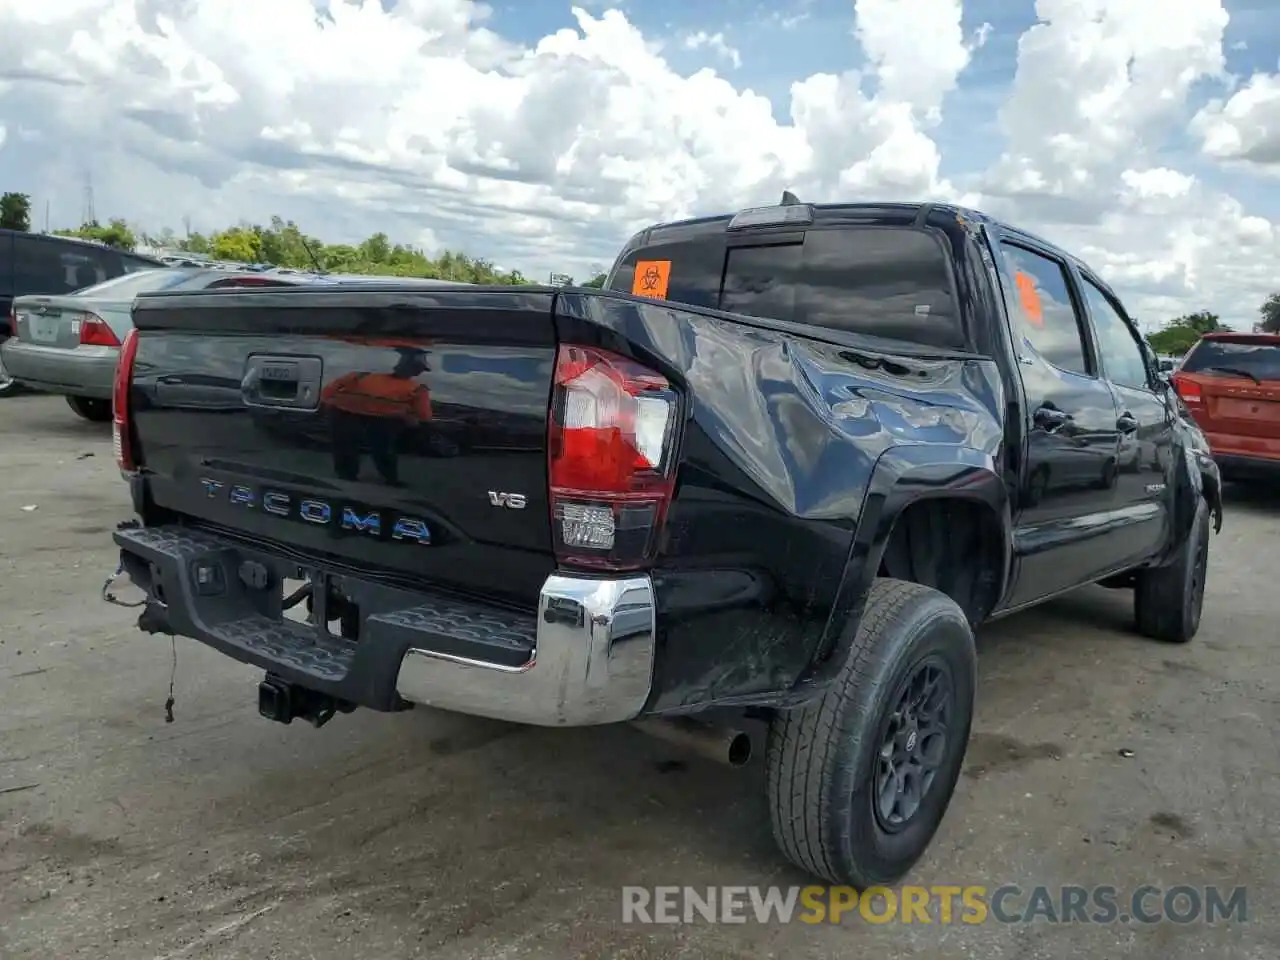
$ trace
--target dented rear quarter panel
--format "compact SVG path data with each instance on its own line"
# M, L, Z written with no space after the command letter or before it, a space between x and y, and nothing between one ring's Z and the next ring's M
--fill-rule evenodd
M663 371L686 399L678 484L653 576L659 609L660 654L648 711L667 714L719 705L784 702L813 686L815 653L855 615L895 512L914 498L954 493L983 499L1008 518L1000 464L1004 387L993 359L888 343L769 321L752 320L623 296L564 292L557 302L559 340L597 343Z

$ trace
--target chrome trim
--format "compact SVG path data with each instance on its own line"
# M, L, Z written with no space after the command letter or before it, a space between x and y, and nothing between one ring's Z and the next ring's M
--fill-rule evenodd
M587 726L632 720L641 712L651 689L656 642L655 605L652 584L647 575L616 579L594 579L553 574L544 584L540 594L535 652L529 662L516 668L415 648L406 651L397 678L397 693L408 701L451 711L540 726Z

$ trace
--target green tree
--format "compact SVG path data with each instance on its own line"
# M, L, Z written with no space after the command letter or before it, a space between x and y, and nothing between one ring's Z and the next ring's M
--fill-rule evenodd
M1218 316L1210 311L1199 311L1194 313L1178 317L1171 321L1161 330L1149 336L1148 341L1154 350L1163 355L1172 355L1179 356L1186 353L1204 334L1225 329Z
M391 251L391 245L385 233L378 232L366 240L360 245L360 252L365 261L374 264L385 264L390 261Z
M137 238L124 219L116 218L103 225L95 221L83 224L74 230L58 230L52 231L57 235L67 236L96 241L121 250L133 251L137 245Z
M491 261L456 251L443 251L433 258L414 246L394 243L385 233L377 233L359 242L329 244L305 234L298 224L273 215L264 223L243 223L210 233L193 232L184 224L183 236L168 228L142 235L146 242L164 247L240 263L268 263L280 267L304 270L321 269L332 273L367 274L413 278L435 278L489 285L522 285L531 282L518 271L501 271ZM125 222L115 219L105 227L96 223L58 232L64 235L89 238L133 250L137 241Z
M30 222L31 200L28 194L14 192L7 192L0 196L0 228L22 231L30 231Z
M314 238L306 237L296 223L273 216L268 227L254 226L253 231L259 238L259 255L261 262L269 263L277 266L298 269L312 269L316 266L307 248L319 255L325 244Z
M1261 331L1269 333L1280 333L1280 293L1272 293L1260 308L1261 322Z
M599 273L595 276L582 284L583 287L592 288L603 288L607 278L607 273Z
M239 226L230 228L214 235L210 239L210 253L217 259L245 263L260 263L262 252L262 240L260 234L253 228Z

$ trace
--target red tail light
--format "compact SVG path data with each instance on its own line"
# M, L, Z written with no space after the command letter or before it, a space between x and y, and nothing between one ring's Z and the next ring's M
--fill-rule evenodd
M121 348L115 372L112 401L113 407L113 445L117 464L122 471L131 472L138 468L132 442L131 406L129 397L138 342L136 329L130 329Z
M1175 390L1185 403L1192 404L1202 403L1202 391L1199 383L1175 372L1171 378Z
M233 276L218 279L209 284L206 289L219 289L235 287L257 286L262 287L275 287L294 286L291 282L272 277L257 275L250 275L246 276Z
M120 342L108 324L99 317L90 313L85 313L80 317L79 340L81 345L120 347Z
M629 359L598 348L562 344L557 354L549 429L549 474L553 537L557 559L564 564L620 570L642 566L654 553L674 489L675 473L674 453L678 396L664 377Z

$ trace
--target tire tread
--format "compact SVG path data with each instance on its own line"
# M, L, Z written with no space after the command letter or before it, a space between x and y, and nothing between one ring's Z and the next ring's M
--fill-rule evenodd
M1134 590L1134 610L1136 627L1139 633L1149 638L1171 643L1185 643L1193 638L1195 631L1188 629L1184 607L1186 601L1187 567L1195 562L1195 552L1200 540L1210 535L1210 521L1208 505L1203 500L1198 504L1192 536L1188 537L1174 562L1166 566L1142 571L1138 575Z
M840 819L832 815L830 795L825 780L835 751L850 752L849 736L855 747L870 728L866 716L872 697L864 696L852 704L854 692L867 689L871 675L870 666L877 638L888 624L913 603L936 592L925 586L905 581L883 578L873 581L844 669L830 691L812 703L779 715L771 725L766 753L767 793L774 835L784 855L802 869L836 884L845 880L834 859L836 839L831 826Z

